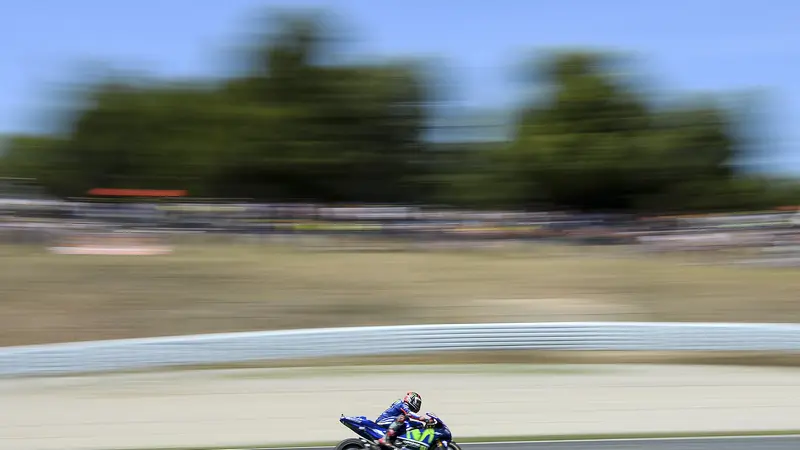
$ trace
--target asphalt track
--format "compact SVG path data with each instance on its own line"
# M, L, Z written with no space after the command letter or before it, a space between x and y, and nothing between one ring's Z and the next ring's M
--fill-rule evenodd
M461 444L464 450L796 450L800 449L800 435L790 436L759 436L735 437L681 438L618 439L522 442L478 443L469 443ZM331 450L331 447L307 447L302 450ZM295 449L273 449L276 450L299 450Z
M797 430L800 413L800 377L796 368L657 366L624 366L490 367L415 367L413 372L404 367L382 367L383 372L362 373L363 369L345 371L310 369L252 369L0 380L0 450L90 450L132 448L232 448L257 443L254 447L281 448L311 442L335 442L351 435L336 419L341 414L379 414L385 399L396 399L398 386L411 386L426 393L426 403L459 435L482 441L501 440L495 436L523 436L535 433L545 436L661 435L691 435L711 432L724 433L769 434L776 430ZM665 439L619 441L465 445L464 450L482 450L501 447L507 450L578 450L582 449L713 450L800 450L800 438L754 438L719 440L703 439L698 441Z

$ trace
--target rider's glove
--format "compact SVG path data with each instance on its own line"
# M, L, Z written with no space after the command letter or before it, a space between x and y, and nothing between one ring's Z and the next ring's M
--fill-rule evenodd
M433 418L431 417L427 417L425 423L428 428L432 428L435 426L436 422L437 421Z

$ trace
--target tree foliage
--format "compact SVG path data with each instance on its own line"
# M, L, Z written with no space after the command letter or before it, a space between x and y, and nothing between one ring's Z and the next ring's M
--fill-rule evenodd
M268 201L377 202L436 202L478 207L557 208L630 211L680 210L771 206L790 199L797 190L792 183L778 184L737 173L730 163L744 151L731 113L715 99L698 97L668 106L658 105L636 84L620 56L597 52L563 51L541 55L529 80L542 94L519 111L515 135L510 141L477 145L466 143L443 146L425 141L437 92L424 63L411 61L359 64L335 62L323 18L298 13L270 22L275 29L249 56L248 71L221 82L192 83L161 79L145 83L122 79L109 79L93 88L86 107L74 112L69 133L62 136L27 136L11 139L1 162L2 174L37 178L53 192L63 196L81 195L93 187L188 189L192 195L246 198Z

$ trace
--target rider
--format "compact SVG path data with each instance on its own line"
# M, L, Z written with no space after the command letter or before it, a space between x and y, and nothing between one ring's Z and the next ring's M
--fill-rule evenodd
M375 422L379 425L384 426L389 426L385 436L378 441L379 446L386 448L392 448L397 437L405 432L407 420L421 423L427 426L431 426L435 424L434 419L427 416L418 415L422 405L422 400L420 395L415 392L408 392L402 400L397 400L377 418Z

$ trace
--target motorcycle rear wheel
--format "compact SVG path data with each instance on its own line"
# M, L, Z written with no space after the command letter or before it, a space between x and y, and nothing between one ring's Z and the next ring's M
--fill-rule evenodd
M335 450L363 450L366 448L364 444L361 440L353 438L349 438L351 439L346 439L342 441L336 446Z

